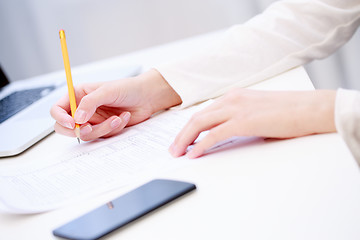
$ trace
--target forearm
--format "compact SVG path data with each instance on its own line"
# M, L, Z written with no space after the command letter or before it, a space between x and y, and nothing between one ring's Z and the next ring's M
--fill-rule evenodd
M234 26L215 42L210 44L204 43L204 50L199 53L194 54L185 59L157 67L160 72L182 99L182 106L186 107L197 102L222 95L233 87L244 87L266 79L297 66L302 65L313 59L326 57L347 41L356 29L360 21L360 1L343 1L329 0L327 1L279 1L263 13L253 18L245 24Z
M300 119L300 124L309 129L308 134L312 134L336 132L334 115L336 91L334 90L316 90L314 91L307 91L307 93L303 99L299 99L298 103L301 108L303 108L306 117L304 121Z
M146 101L150 106L152 114L165 109L178 105L182 103L182 101L180 97L157 70L151 68L150 70L142 74L137 77L141 85L141 91L142 96L146 96Z
M336 97L335 118L336 126L337 130L347 144L353 155L357 161L360 166L360 93L359 91L339 89Z

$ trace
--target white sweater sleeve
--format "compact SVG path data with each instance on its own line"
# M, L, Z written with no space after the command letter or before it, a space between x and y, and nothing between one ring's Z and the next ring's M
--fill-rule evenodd
M160 66L155 67L180 96L183 102L181 107L185 107L200 101L219 96L235 86L244 87L266 79L307 62L313 59L326 57L350 39L360 23L360 0L287 0L276 2L261 14L256 16L244 24L233 26L219 39L215 42L210 44L201 51L187 58Z
M358 163L360 166L360 92L352 90L339 89L337 92L335 108L335 123L338 133L342 136Z

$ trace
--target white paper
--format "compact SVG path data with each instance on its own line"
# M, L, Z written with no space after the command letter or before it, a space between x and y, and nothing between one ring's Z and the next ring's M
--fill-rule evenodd
M96 143L82 144L69 150L67 154L57 157L48 162L4 173L0 173L0 200L6 211L14 213L35 213L50 210L71 202L108 191L123 186L136 179L150 178L160 172L183 166L192 162L184 158L173 158L167 150L177 134L186 123L193 113L199 110L210 103L206 103L196 107L179 111L168 111L160 114L138 125L127 129L121 135L105 140L101 140ZM232 138L219 145L223 145L237 141ZM213 149L220 148L218 143Z
M128 184L132 179L141 177L154 175L158 172L174 167L181 166L187 162L185 158L175 159L168 152L168 148L179 131L195 111L199 110L199 106L194 108L178 111L167 111L151 118L143 123L127 129L120 135L108 140L103 141L98 144L81 144L76 150L72 149L70 153L57 157L46 164L37 165L1 174L0 179L0 200L9 212L20 213L32 213L50 210L82 197L98 194Z

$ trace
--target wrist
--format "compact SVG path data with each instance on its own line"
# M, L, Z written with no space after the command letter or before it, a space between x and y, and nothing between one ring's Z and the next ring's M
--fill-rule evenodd
M153 114L159 111L164 110L182 103L180 96L176 92L156 69L150 69L150 70L142 74L137 77L141 84L141 91L146 100L146 104L149 104L152 114Z
M318 133L325 133L334 132L336 131L335 122L335 105L336 91L334 90L316 90L314 96L314 107L313 112L315 119L313 119L315 124L316 130L313 132Z

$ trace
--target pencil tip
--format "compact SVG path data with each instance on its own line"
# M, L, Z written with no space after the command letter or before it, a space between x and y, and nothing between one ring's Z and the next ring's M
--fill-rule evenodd
M78 125L77 125L75 129L75 135L77 139L79 144L80 144L80 129Z

